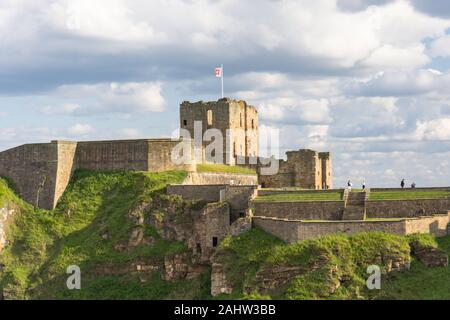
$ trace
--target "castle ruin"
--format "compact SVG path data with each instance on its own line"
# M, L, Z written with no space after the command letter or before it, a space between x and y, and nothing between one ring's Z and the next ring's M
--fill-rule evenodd
M73 173L77 169L104 171L131 170L157 172L171 170L183 170L195 173L197 163L223 163L236 166L239 158L250 159L257 159L259 151L258 114L256 108L241 100L223 98L216 101L191 103L186 101L180 104L180 139L172 139L168 138L101 141L84 141L80 142L55 140L48 143L26 144L0 152L0 175L12 180L22 198L36 207L47 209L53 209L66 188ZM327 189L332 187L331 158L329 153L320 153L310 150L288 151L286 161L280 159L280 171L273 175L262 175L258 169L259 184L267 187L287 187L292 186L311 189ZM205 138L208 129L216 129L224 139L221 149L222 157L218 159L213 155L218 150L209 150L214 138L210 139ZM183 150L189 150L187 157L190 161L181 163L172 161L186 155L174 154L174 149L181 144ZM183 137L182 130L189 133L189 138ZM197 145L198 138L201 143ZM200 157L196 156L199 151Z

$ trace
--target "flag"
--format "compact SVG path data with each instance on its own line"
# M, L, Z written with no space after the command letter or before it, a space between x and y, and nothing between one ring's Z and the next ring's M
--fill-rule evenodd
M215 76L219 78L223 77L222 76L222 67L218 67L216 68L215 69Z

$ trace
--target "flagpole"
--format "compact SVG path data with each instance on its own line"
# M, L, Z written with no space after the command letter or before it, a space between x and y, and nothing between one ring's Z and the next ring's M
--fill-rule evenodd
M224 79L223 81L224 77L223 68L223 64L221 64L221 84L222 98L224 98Z

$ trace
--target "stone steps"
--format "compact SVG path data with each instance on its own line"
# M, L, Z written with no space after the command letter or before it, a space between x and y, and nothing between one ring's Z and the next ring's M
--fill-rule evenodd
M348 195L345 207L343 214L342 220L365 220L366 210L365 205L366 193L364 192L350 192Z

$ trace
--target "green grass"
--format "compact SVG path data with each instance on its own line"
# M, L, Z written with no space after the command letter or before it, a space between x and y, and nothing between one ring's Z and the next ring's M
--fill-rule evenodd
M442 199L450 197L450 191L436 191L432 190L428 191L421 191L401 190L396 191L383 191L375 192L371 191L369 196L369 200L404 200L425 199Z
M139 299L186 298L190 299L208 296L209 286L209 273L198 278L174 283L161 280L160 271L145 275L121 274L108 275L95 271L106 267L119 268L140 261L162 266L164 256L186 251L186 243L162 239L153 227L145 225L145 233L155 237L154 245L140 245L125 251L119 251L114 248L116 244L128 240L132 229L137 227L127 216L131 209L141 202L152 203L151 210L144 215L163 214L169 206L182 208L186 205L182 200L165 195L165 187L170 183L181 183L186 176L186 172L176 171L160 173L126 172L95 173L86 171L77 171L74 177L60 200L56 209L51 211L35 209L18 199L7 186L4 180L0 180L0 201L13 203L21 208L21 213L15 216L14 222L9 224L6 237L11 244L0 254L0 262L6 266L0 273L0 288L5 288L16 299L66 299L70 298L91 299ZM65 288L66 268L70 265L79 265L82 273L82 291L70 291ZM103 234L108 234L108 239L102 238Z
M204 173L202 172L221 173L243 174L252 174L252 175L256 174L256 171L252 169L244 167L238 166L232 166L221 164L198 164L197 167L197 172Z
M342 201L342 192L310 192L304 191L306 192L284 193L276 194L260 196L255 199L255 201L283 202L304 201Z
M285 299L367 299L374 295L365 289L366 267L371 264L378 262L384 271L387 266L381 261L377 261L377 257L384 256L397 256L405 259L409 258L409 247L408 238L379 232L357 234L352 236L340 235L331 235L317 239L287 244L257 228L253 228L251 231L239 237L230 237L221 243L218 257L224 265L227 278L234 284L234 290L230 298L249 298L247 291L251 291L250 297L258 298ZM304 266L304 272L291 278L285 286L268 291L259 291L259 284L255 282L255 277L258 271L264 268L275 268L282 266ZM339 282L340 286L334 290Z
M413 260L410 270L402 273L396 273L381 283L381 289L376 297L378 299L405 300L450 300L450 271L449 267L440 267L428 268L417 260ZM439 238L435 238L428 236L418 240L413 237L411 241L419 241L424 245L435 246L443 250L450 256L450 236Z

